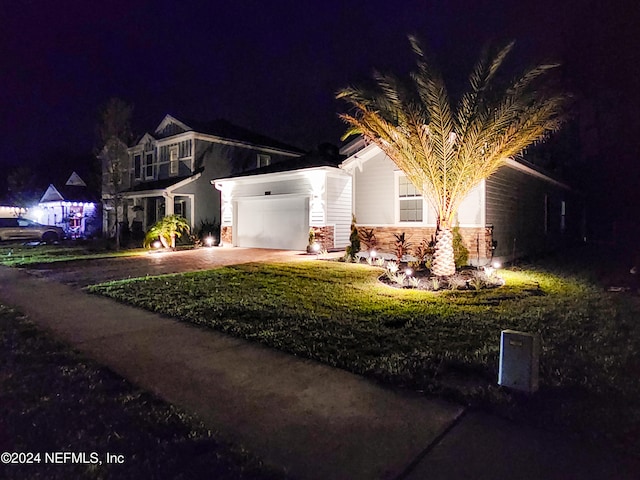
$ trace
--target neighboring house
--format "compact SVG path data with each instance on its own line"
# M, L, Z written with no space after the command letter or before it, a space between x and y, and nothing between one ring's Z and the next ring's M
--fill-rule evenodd
M223 229L227 234L226 242L238 246L258 246L302 250L307 245L309 228L333 232L332 240L323 242L325 248L344 248L349 242L349 228L353 213L359 228L374 229L381 252L393 253L394 234L405 232L413 245L435 236L437 218L434 210L383 151L359 138L342 148L341 153L349 157L337 168L328 166L305 168L300 167L278 172L257 171L255 175L226 178L215 181L215 185L223 194ZM458 215L458 225L472 264L481 265L494 259L505 261L554 248L581 239L583 234L583 214L580 197L566 185L519 161L509 160L496 173L476 187L461 204Z
M86 184L78 174L74 171L70 176L63 187L57 188L52 184L47 188L36 207L31 209L26 216L41 224L61 227L69 238L93 237L99 235L101 224L99 216L99 207L96 195L89 191Z
M177 214L185 216L192 228L197 228L200 222L220 222L220 194L209 184L212 178L226 176L300 156L305 152L296 148L236 126L223 120L206 123L194 122L185 123L167 114L153 133L146 133L132 146L128 148L128 158L122 172L122 183L118 189L124 208L118 217L135 231L145 232L157 221L166 215ZM114 210L105 213L105 231L111 232L115 219Z
M348 243L351 219L352 189L351 175L337 167L342 159L336 155L311 154L306 156L212 182L222 194L222 238L224 243L235 246L301 250L305 250L308 243L310 229L314 230L316 239L325 249L342 248Z

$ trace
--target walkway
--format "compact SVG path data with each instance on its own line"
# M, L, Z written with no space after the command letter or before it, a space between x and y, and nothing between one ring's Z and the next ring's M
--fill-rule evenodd
M69 286L3 267L0 271L0 302L18 307L34 321L70 344L138 385L195 414L229 440L242 445L271 464L286 468L294 478L307 479L494 479L507 478L530 479L631 479L640 477L640 462L569 440L554 434L515 425L485 414L465 413L461 407L407 393L383 388L355 375L217 333L203 330L99 297L89 295Z

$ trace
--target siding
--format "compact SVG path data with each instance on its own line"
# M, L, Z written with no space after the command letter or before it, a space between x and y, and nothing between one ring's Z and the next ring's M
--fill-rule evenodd
M393 163L381 150L378 155L364 163L362 172L357 167L354 171L355 190L354 213L359 224L376 225L393 225L395 221L395 177L393 172L397 169Z
M559 246L571 237L568 230L561 231L561 201L567 202L567 210L576 206L572 195L566 189L508 166L503 166L496 173L486 180L486 223L493 226L493 239L498 242L494 255L509 260L526 255L547 251Z
M352 213L352 179L346 175L342 175L339 177L328 176L326 185L327 193L327 225L335 225L334 234L334 247L338 248L342 248L349 244L350 229Z

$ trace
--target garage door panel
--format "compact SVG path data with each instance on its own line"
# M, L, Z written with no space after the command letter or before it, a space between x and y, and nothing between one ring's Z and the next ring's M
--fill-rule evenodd
M237 245L243 247L271 248L278 249L305 250L308 240L308 199L304 197L288 198L267 197L256 200L239 201L237 211Z

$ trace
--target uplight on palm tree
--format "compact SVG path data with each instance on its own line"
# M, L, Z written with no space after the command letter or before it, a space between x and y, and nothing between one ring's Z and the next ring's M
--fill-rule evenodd
M519 154L527 147L543 139L550 133L558 130L563 123L568 96L548 88L547 75L558 64L542 64L529 69L521 76L501 89L495 85L496 74L513 47L512 43L492 54L486 48L470 75L470 89L461 98L456 108L452 106L444 80L415 37L408 37L417 59L417 71L412 74L409 82L403 82L390 75L374 74L376 85L373 90L351 87L341 90L337 96L353 105L353 112L339 116L351 127L345 135L360 134L379 146L406 175L414 185L433 205L437 213L438 227L432 272L439 277L455 274L452 229L460 204L473 188L496 171L506 160Z

